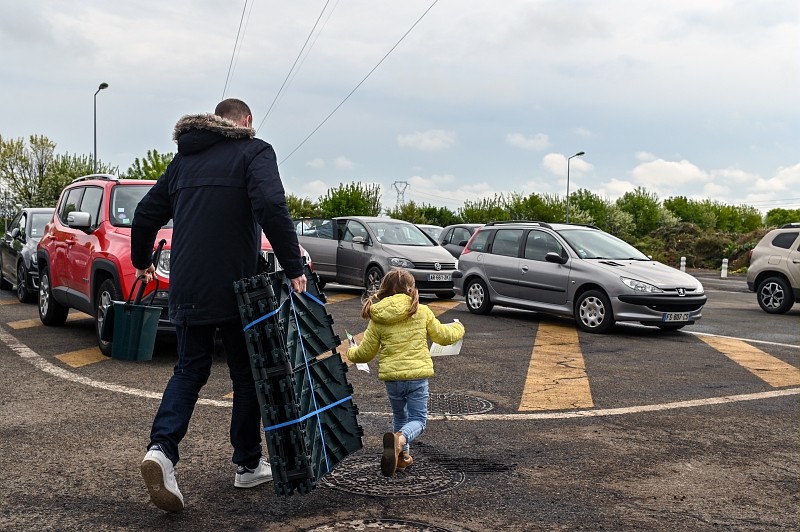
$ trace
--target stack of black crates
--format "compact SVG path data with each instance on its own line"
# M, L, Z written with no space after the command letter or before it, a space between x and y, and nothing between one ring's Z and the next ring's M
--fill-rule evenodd
M289 283L282 271L257 276L236 282L234 286L245 333L263 421L276 494L289 497L295 490L302 494L310 493L318 480L348 455L362 448L363 431L356 420L358 411L352 399L352 387L346 380L347 367L335 350L341 341L332 328L333 320L325 307L326 299L319 287L318 277L306 266L307 290L305 294L291 293Z

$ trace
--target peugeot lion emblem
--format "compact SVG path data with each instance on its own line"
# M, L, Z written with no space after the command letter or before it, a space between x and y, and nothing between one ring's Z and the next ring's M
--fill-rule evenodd
M685 289L683 288L677 288L677 292L678 296L685 296Z
M435 270L441 270L441 264L439 262L435 262L434 265Z

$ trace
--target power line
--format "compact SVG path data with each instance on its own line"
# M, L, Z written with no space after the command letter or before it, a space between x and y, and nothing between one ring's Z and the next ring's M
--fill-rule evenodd
M433 2L395 44L367 74L327 116L304 138L302 142L289 153L284 159L280 161L279 165L286 161L316 133L330 118L370 76L394 50L438 2L438 0L434 0Z
M269 116L275 104L282 92L297 63L300 58L324 13L330 1L331 0L327 0L304 43L293 64L286 76L281 86L275 96L265 116L262 120L257 129L259 130Z
M225 95L231 75L232 70L237 47L239 42L239 37L241 32L242 26L244 19L247 6L247 0L245 0L236 37L227 75L221 99L224 99Z

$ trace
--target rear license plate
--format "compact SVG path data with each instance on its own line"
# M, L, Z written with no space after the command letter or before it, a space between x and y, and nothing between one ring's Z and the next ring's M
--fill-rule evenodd
M428 279L430 281L450 281L451 279L451 274L429 274Z
M684 322L689 321L689 312L680 312L674 313L666 312L662 314L662 322Z

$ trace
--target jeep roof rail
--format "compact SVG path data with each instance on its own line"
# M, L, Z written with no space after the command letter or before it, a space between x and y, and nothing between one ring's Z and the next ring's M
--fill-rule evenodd
M111 174L91 174L82 176L75 179L70 183L73 183L88 180L98 180L119 181L119 177Z
M552 229L551 225L545 222L533 220L501 220L497 221L493 221L484 225L491 226L509 224L534 224L548 229Z
M800 227L800 222L793 222L789 223L786 223L780 226L780 229L791 228L796 228Z

